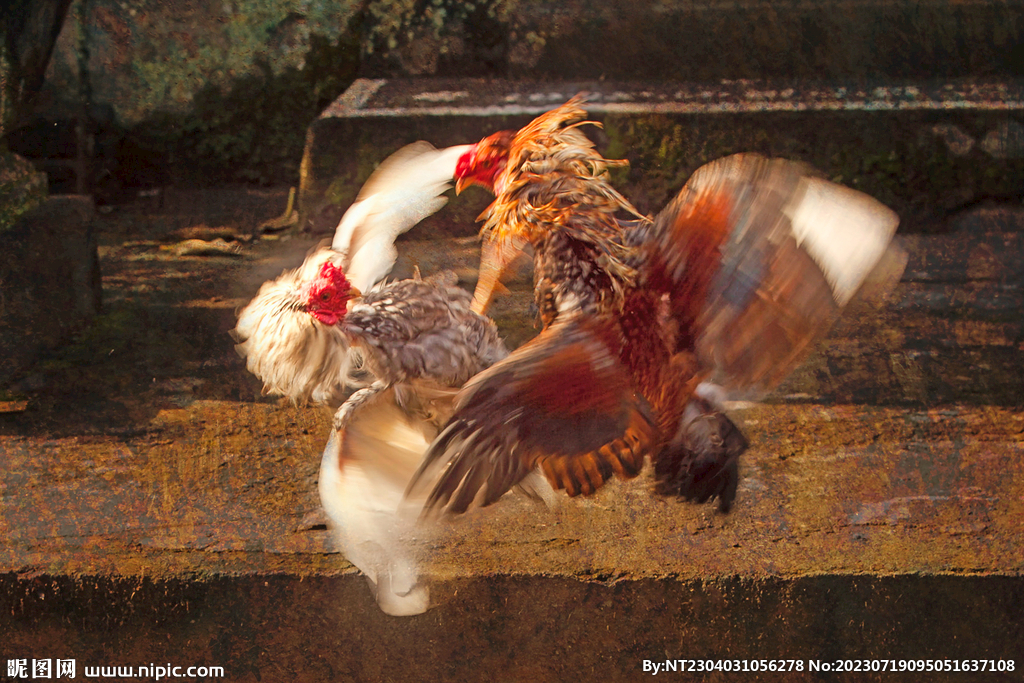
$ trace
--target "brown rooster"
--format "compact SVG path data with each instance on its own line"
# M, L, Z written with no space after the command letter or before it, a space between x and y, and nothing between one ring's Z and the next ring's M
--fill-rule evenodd
M515 132L501 132L479 141L457 161L456 190L478 183L497 195L483 215L484 257L475 305L483 311L504 266L528 242L534 253L535 298L544 328L536 338L469 382L455 401L455 413L426 455L409 493L428 488L427 511L459 513L474 505L488 505L536 468L570 496L593 493L613 475L626 479L638 475L647 457L653 459L657 491L699 501L718 498L724 511L733 503L738 479L736 462L748 442L721 410L721 398L729 391L768 390L780 382L808 352L886 253L899 218L870 197L816 177L799 164L748 155L729 156L700 168L673 202L653 220L639 214L608 182L606 161L579 128L586 116L578 97Z

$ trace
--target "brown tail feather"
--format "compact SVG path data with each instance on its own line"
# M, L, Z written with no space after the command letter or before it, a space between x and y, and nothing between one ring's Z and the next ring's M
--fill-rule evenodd
M678 433L671 443L660 452L655 460L655 491L662 495L678 496L693 502L702 503L718 498L720 511L728 512L735 498L738 482L738 459L748 446L748 440L730 419L701 398L694 397L688 406Z

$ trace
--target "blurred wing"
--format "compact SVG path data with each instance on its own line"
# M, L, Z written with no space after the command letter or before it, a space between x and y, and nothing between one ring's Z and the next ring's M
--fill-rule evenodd
M389 273L398 255L393 243L397 237L445 205L447 199L441 195L449 188L454 177L457 160L470 147L460 146L437 150L428 143L420 141L402 148L383 161L363 186L356 200L340 221L331 247L344 257L342 268L350 282L361 291L366 291Z
M439 421L450 415L456 390L434 387L428 392L420 392L411 385L389 386L355 409L342 430L332 434L340 460L333 462L323 461L325 467L344 467L355 463L373 483L371 488L381 494L377 500L365 499L360 504L376 509L389 509L394 512L401 501L406 487L419 466L430 443L437 434ZM330 514L347 501L337 501L328 494L324 505ZM386 500L387 504L383 508L381 503Z
M347 384L359 384L352 374L361 362L358 352L350 348L347 340L338 327L319 324L298 305L303 283L310 281L323 263L334 255L326 246L312 250L300 268L286 271L275 280L264 283L256 296L239 314L237 324L232 333L238 343L237 350L246 360L248 370L263 381L265 393L279 394L299 403L307 401L335 404L340 402Z
M802 164L752 155L734 155L700 167L675 200L655 219L647 246L655 275L670 292L673 314L688 334L682 341L696 349L703 362L718 369L717 382L732 390L769 390L784 379L824 333L862 285L883 269L891 284L902 270L902 262L890 245L899 217L879 202L862 193L815 177Z
M501 362L473 378L459 394L452 419L431 446L406 495L416 498L428 489L425 511L461 513L473 505L486 506L496 501L537 467L555 489L565 489L570 496L592 493L614 474L627 479L637 474L658 433L648 403L632 389L631 379L610 345L594 326L580 320L557 322Z
M354 409L343 431L333 430L322 458L319 480L321 503L330 520L336 538L347 559L362 571L372 583L375 596L382 610L389 614L401 616L423 613L429 606L429 589L419 574L419 545L428 530L416 525L419 507L406 505L404 492L437 430L437 419L449 415L455 391L444 387L390 386Z

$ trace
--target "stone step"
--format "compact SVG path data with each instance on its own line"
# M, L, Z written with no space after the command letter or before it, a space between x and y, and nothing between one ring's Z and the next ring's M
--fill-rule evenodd
M325 680L345 671L354 680L383 680L401 670L412 679L494 680L481 662L503 655L512 679L562 680L567 667L600 666L602 680L638 680L642 659L708 658L937 659L1019 659L1024 625L1024 540L1022 415L1014 410L985 406L912 409L820 404L761 405L736 411L753 446L742 461L739 499L732 513L651 497L647 478L611 484L594 498L563 501L555 512L514 497L461 522L431 544L428 571L439 606L423 616L399 620L379 613L364 580L333 550L328 531L309 520L316 507L316 469L330 417L309 409L199 400L184 408L162 410L143 435L52 438L41 444L5 444L3 542L0 546L0 630L8 658L76 658L80 665L164 663L225 666L228 680ZM954 680L1019 680L958 675ZM784 680L819 680L805 671Z
M136 679L169 678L172 667L223 667L223 674L209 679L236 682L423 681L563 683L568 680L621 682L651 680L654 662L661 665L657 680L812 682L840 679L884 683L894 680L981 683L1020 681L1023 582L1018 576L822 575L791 580L721 577L681 580L670 578L595 583L536 576L482 577L452 584L457 601L418 617L394 618L378 611L361 576L315 577L273 573L162 580L135 576L29 577L0 576L0 627L8 659L75 659L77 680L103 666L146 666Z
M836 84L797 80L760 81L743 79L690 83L583 80L549 82L435 78L431 79L359 79L321 113L321 117L366 118L420 116L534 116L559 105L574 95L585 94L589 112L632 114L677 114L765 112L934 110L1024 110L1024 84L1016 81L915 82L852 82Z
M822 681L809 660L979 659L1005 668L995 674L949 673L955 681L1019 680L1024 594L1024 418L1009 388L986 395L987 381L1006 388L1020 375L1020 318L997 320L956 306L931 312L901 308L908 287L1013 286L1021 218L980 212L962 219L949 235L914 235L909 280L898 287L887 309L849 316L824 345L825 364L811 359L807 386L796 384L767 404L736 405L733 412L753 445L741 462L742 485L733 512L652 498L647 478L614 483L593 499L566 500L552 512L512 496L423 546L439 606L423 616L398 620L380 613L365 582L335 549L319 509L315 480L331 417L321 410L232 398L228 387L250 381L227 336L234 306L198 308L199 282L227 298L300 261L313 240L249 243L243 260L202 271L157 248L134 244L106 253L107 288L136 298L130 309L111 296L113 312L129 313L126 345L158 356L169 367L150 383L145 364L101 367L145 379L150 402L138 406L126 430L89 413L68 415L59 428L30 429L32 415L1 415L0 636L10 659L75 658L79 666L163 664L226 667L224 680L494 680L496 666L508 680L561 681L584 670L592 680L638 680L644 659L801 659L803 670L777 675L740 674L753 680ZM472 239L404 241L400 268L466 268L475 260ZM502 331L530 329L525 281L503 299ZM822 376L859 391L851 400L828 400ZM160 298L131 292L158 282L167 290ZM707 680L733 681L738 674L717 672ZM974 367L962 360L965 349L980 356ZM850 680L893 680L880 672ZM913 365L921 346L932 355Z
M496 130L516 128L578 93L587 93L589 114L604 127L588 129L608 158L627 158L631 167L614 175L619 188L643 211L654 212L665 204L699 165L730 153L754 152L808 162L830 178L873 195L902 214L905 230L936 230L936 221L962 208L989 199L1019 203L1024 185L1024 81L821 83L802 81L722 81L710 83L655 83L575 80L544 82L471 79L359 79L309 127L299 195L301 225L315 232L329 232L377 163L400 146L423 138L438 146L471 143ZM425 225L441 234L472 234L474 218L489 200L476 192Z

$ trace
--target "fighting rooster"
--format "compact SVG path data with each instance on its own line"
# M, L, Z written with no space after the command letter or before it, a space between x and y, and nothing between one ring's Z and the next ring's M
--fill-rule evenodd
M553 486L572 495L592 493L613 476L636 477L648 456L653 460L657 491L699 501L717 498L723 511L733 502L738 482L737 459L748 444L722 410L721 397L730 391L765 391L777 385L808 352L886 253L899 218L868 196L820 179L799 164L749 155L728 157L699 168L678 196L652 220L642 215L610 185L606 171L610 164L579 129L586 116L578 97L515 132L500 132L477 143L457 161L456 190L479 183L497 196L483 215L484 258L475 306L484 310L503 267L525 243L533 246L535 297L543 327L536 338L469 382L456 399L454 415L429 450L409 493L428 489L426 511L454 513L492 503L528 473L538 468Z
M382 610L397 615L422 613L429 607L429 593L418 577L414 523L419 511L402 496L427 447L451 414L451 403L457 390L471 377L508 355L492 321L472 311L470 294L458 287L453 273L387 283L383 281L397 259L394 238L443 206L457 159L467 148L434 149L426 143L416 143L394 153L375 171L341 221L331 245L315 248L300 266L263 285L256 297L242 310L234 333L249 370L265 381L265 390L300 402L311 401L336 406L349 390L356 389L335 413L332 432L322 459L319 482L320 498L347 558L367 576Z

